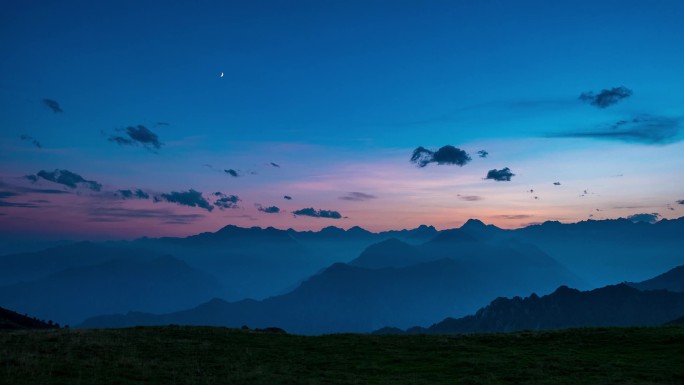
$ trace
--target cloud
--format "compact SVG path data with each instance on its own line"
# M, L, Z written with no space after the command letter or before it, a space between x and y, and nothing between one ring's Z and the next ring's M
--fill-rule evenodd
M17 193L28 193L51 194L69 194L68 191L53 189L40 189L22 186L12 185L0 181L0 188L7 188L12 190ZM23 177L33 182L37 182L38 177L34 175L30 175Z
M313 208L305 208L291 212L295 216L306 216L320 218L340 219L343 216L339 212L331 210L316 210Z
M263 207L263 206L259 204L255 204L255 206L257 209L257 210L262 212L271 214L278 213L281 211L280 208L276 207L277 206Z
M132 219L146 218L157 219L164 221L164 223L183 224L191 223L204 218L204 215L198 214L175 214L172 210L166 209L157 210L153 209L132 209L112 207L93 207L88 210L88 214L92 217L91 221L96 222L123 222Z
M580 100L600 108L606 108L617 103L623 99L630 97L633 93L631 89L621 86L610 89L605 89L597 94L593 92L588 92L582 93L579 97Z
M220 192L215 192L213 195L217 198L214 203L217 207L222 210L227 209L234 209L239 207L237 203L241 200L237 195L227 195Z
M232 169L225 169L224 172L232 176L233 177L238 177L240 176L238 172L236 170Z
M164 201L178 204L179 205L193 207L198 207L206 210L210 212L215 208L203 197L201 192L192 189L182 192L174 192L162 194L156 197L155 196L155 201Z
M36 147L40 149L42 149L42 146L40 142L30 135L23 134L19 136L20 139L24 141L28 141L30 142Z
M553 185L558 186L562 184L559 182L553 182Z
M123 199L129 199L133 198L142 199L149 199L150 195L140 189L138 189L134 191L127 189L123 190L118 190L117 193L121 195Z
M527 219L532 217L531 215L519 214L510 215L506 215L502 214L503 215L496 215L493 217L503 219L514 220Z
M60 106L58 102L54 100L45 98L46 99L42 99L43 104L49 108L54 112L52 113L62 113L63 111Z
M277 168L281 168L279 167L281 166L273 162L270 162L270 165Z
M679 200L675 202L679 204L681 205L684 205L684 200Z
M479 201L484 199L484 198L480 196L472 195L460 196L459 194L459 199L466 201Z
M291 196L285 195L282 197L287 200L292 200L293 198Z
M487 158L487 157L489 153L487 151L483 150L478 150L480 151L477 151L478 156L481 158Z
M422 168L433 162L439 165L454 165L463 166L472 160L471 158L466 152L451 145L446 145L436 151L428 150L421 146L414 150L410 161L418 166Z
M680 134L681 128L681 119L646 115L627 120L622 120L608 126L592 131L584 131L572 132L550 135L550 137L563 137L586 138L616 140L653 145L659 145L671 143L681 140Z
M12 202L8 202L4 200L0 199L0 207L7 207L28 208L36 208L40 207L40 206L30 203Z
M28 175L24 177L27 179L37 183L39 177L40 178L72 188L76 188L80 185L85 185L90 189L96 191L100 191L102 187L100 183L91 180L87 180L77 174L67 170L63 170L55 169L54 171L50 172L43 170L39 171L36 175ZM45 190L48 191L57 191L55 190Z
M378 198L377 197L373 195L360 192L351 192L346 195L339 198L339 199L351 201L364 201L374 199Z
M628 217L626 218L629 220L635 223L639 222L654 223L660 218L660 214L658 213L641 213L639 214L635 214Z
M500 170L495 169L489 170L485 179L491 179L497 181L510 181L513 176L515 176L508 167L506 167Z
M119 129L116 131L124 131L125 136L116 135L110 136L108 140L116 143L120 145L140 145L152 151L152 149L160 149L163 144L159 140L157 135L143 125L134 126L130 126L124 129Z

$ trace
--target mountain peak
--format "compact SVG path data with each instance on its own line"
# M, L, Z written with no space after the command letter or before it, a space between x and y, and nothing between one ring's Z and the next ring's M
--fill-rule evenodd
M481 221L477 219L472 219L471 217L463 226L462 224L461 229L466 228L486 228L487 226L486 224Z

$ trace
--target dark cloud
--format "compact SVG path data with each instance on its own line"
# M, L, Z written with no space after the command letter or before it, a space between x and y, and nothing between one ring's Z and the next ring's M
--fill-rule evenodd
M21 140L30 142L36 147L40 149L42 149L42 146L40 142L30 135L23 134L18 137L21 139Z
M481 158L485 158L487 157L489 153L487 151L483 150L478 150L480 151L477 151L478 156Z
M183 192L173 192L165 194L155 197L155 201L164 201L174 203L185 206L194 207L198 207L206 210L210 212L215 208L203 197L201 192L191 189Z
M103 186L99 183L91 180L87 180L77 174L67 170L63 170L55 169L54 171L50 172L43 170L39 171L36 175L28 175L24 177L27 179L37 183L39 177L40 178L72 188L76 188L80 185L85 185L90 189L96 191L100 191ZM56 191L55 189L50 191Z
M130 219L145 218L158 219L164 221L164 223L177 223L187 224L204 218L204 215L196 214L175 214L172 210L164 209L160 210L146 209L131 209L115 207L93 207L88 210L88 214L92 217L91 221L96 222L122 222Z
M527 219L532 217L531 215L519 214L509 215L505 215L501 214L503 215L496 215L493 217L503 219L514 220Z
M54 112L52 113L62 113L63 111L60 106L58 102L54 100L45 98L46 99L42 99L43 104L49 108Z
M639 214L635 214L628 217L626 218L629 220L635 223L640 222L653 223L657 222L660 217L660 213L641 213Z
M159 140L158 136L146 127L142 125L135 126L130 126L124 129L120 129L116 131L124 131L125 136L116 135L110 136L108 140L116 143L120 145L141 145L150 150L156 149L156 150L160 149L163 144Z
M291 213L296 216L306 216L320 218L341 219L342 215L339 212L331 210L316 210L313 208L306 208L294 211Z
M553 182L553 185L558 186L562 184L559 182Z
M641 116L628 120L621 120L609 126L590 131L584 131L572 132L550 135L552 137L592 138L597 139L616 140L653 145L660 145L672 143L681 140L681 119L653 116Z
M234 195L227 195L221 192L215 192L213 195L217 198L214 203L217 207L222 210L227 209L232 209L239 208L237 203L241 200L238 196Z
M466 201L479 201L484 199L484 198L480 196L472 195L460 196L459 194L459 199Z
M515 176L508 167L506 167L500 170L495 169L489 170L485 179L489 179L497 181L510 181L513 176Z
M603 90L597 94L593 92L588 92L582 93L579 97L580 100L600 108L606 108L617 103L623 99L630 97L633 93L631 89L622 86Z
M271 214L278 213L281 211L280 208L279 208L275 206L265 207L261 206L263 205L257 204L254 206L258 209L257 210L262 212Z
M0 188L5 188L13 190L16 193L28 193L51 194L68 194L68 191L53 189L39 189L28 187L22 186L10 185L1 181L0 182ZM38 177L34 175L29 175L24 177L24 178L29 180L35 183L38 179Z
M281 166L273 162L270 162L270 165L277 168L281 168L279 167Z
M343 200L354 201L364 201L374 199L378 198L377 197L373 195L360 192L351 192L346 195L339 198Z
M236 170L232 169L225 169L224 172L232 176L233 177L238 177L240 176L238 172Z
M679 204L681 205L684 205L684 200L679 200L675 202Z
M0 199L0 207L7 207L28 208L37 208L41 206L39 206L31 203L13 202L8 202L4 200Z
M290 196L286 195L282 197L287 200L291 200L294 199Z
M134 191L127 189L123 190L118 190L117 193L122 196L123 199L129 199L133 198L142 199L149 199L150 195L140 189L138 189Z
M0 191L0 199L12 197L20 195L19 194L15 192L5 191Z
M471 158L466 152L451 145L446 145L435 151L429 150L423 147L419 147L414 150L410 161L420 167L424 167L430 163L436 163L439 165L454 165L463 166L472 160Z

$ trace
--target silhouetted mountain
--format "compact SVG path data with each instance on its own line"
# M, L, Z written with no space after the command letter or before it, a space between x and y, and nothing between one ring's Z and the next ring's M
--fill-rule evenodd
M362 252L360 256L349 263L350 265L360 267L374 269L392 267L404 267L417 264L425 261L425 259L420 251L415 247L394 238L389 239L370 246Z
M408 333L464 333L507 332L525 330L539 330L586 327L629 326L649 326L660 325L684 314L684 293L676 293L663 290L651 291L641 291L625 284L619 284L589 291L581 291L562 286L551 294L540 297L534 294L526 298L498 298L472 315L457 319L448 318L426 329L418 327L407 330Z
M592 220L569 224L562 224L558 222L549 222L506 232L498 236L516 238L536 246L563 264L589 282L589 287L595 287L622 281L639 281L653 276L674 266L684 265L684 217L674 220L664 219L653 224L642 222L634 223L626 219L604 220Z
M146 260L135 258L127 258L113 259L100 264L66 269L35 281L0 287L0 303L4 306L44 318L50 317L62 323L73 324L98 314L136 310L155 312L167 312L185 308L209 299L222 290L215 278L191 268L183 262L169 256Z
M680 266L672 269L667 272L653 278L637 283L629 283L627 284L640 290L667 290L675 292L684 292L684 266Z
M101 244L90 242L79 242L66 245L53 247L37 252L8 255L0 256L0 285L5 285L36 280L66 269L100 264L112 260L124 257L144 260L159 256L151 251L138 248L107 247Z
M52 329L59 328L59 324L55 324L50 321L46 322L41 320L17 313L11 310L0 307L0 330L34 329Z
M125 316L111 316L97 317L85 322L84 327L116 327L136 325L168 324L217 325L235 327L245 324L258 327L276 325L294 333L313 334L337 332L367 332L385 325L406 326L441 318L445 315L467 314L482 306L488 299L504 293L514 295L522 292L551 290L560 283L574 282L575 278L551 258L538 251L529 255L506 245L494 247L479 243L473 239L470 247L474 255L462 255L454 247L459 245L461 234L456 241L449 234L442 239L429 242L431 253L427 259L426 254L411 246L396 240L386 241L371 247L354 262L370 269L338 263L307 280L290 293L260 301L227 302L216 300L187 311L163 315L132 313ZM450 255L455 258L432 259L435 255ZM422 259L426 262L396 268ZM392 258L395 252L406 253L397 258Z
M684 326L684 316L683 316L676 319L665 323L664 325L673 326Z

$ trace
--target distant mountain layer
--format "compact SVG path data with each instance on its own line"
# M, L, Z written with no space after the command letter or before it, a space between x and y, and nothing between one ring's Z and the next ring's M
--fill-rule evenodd
M65 269L37 280L0 287L0 305L45 318L50 318L60 323L73 325L89 317L100 314L133 310L142 310L156 312L166 312L185 308L210 299L221 289L218 283L211 275L192 269L187 264L172 257L167 256L148 259L122 257L97 264ZM105 254L107 247L99 246Z
M11 310L0 307L0 330L34 329L52 329L59 328L59 325L50 322L46 322L20 314Z
M82 327L113 327L174 324L266 327L277 326L294 333L313 334L340 332L368 332L388 324L406 327L420 323L432 322L447 315L463 315L476 310L497 295L516 295L533 291L548 292L562 283L576 283L577 279L553 259L533 247L515 242L506 242L496 245L482 243L456 231L419 246L412 246L397 240L389 240L370 247L349 265L338 263L313 276L289 293L259 301L226 302L218 299L186 311L157 315L141 313L96 317L84 322Z
M677 292L684 292L684 266L680 266L670 270L667 272L656 277L637 283L627 283L631 286L641 290L667 290Z
M526 298L515 297L511 299L498 298L472 315L461 318L448 318L427 328L416 327L408 329L406 333L473 333L506 332L525 330L540 330L586 327L629 326L650 326L661 325L684 315L684 293L677 293L664 290L642 291L625 284L619 284L589 291L581 291L563 286L551 294L540 297L534 294ZM377 331L381 333L399 333L397 329L386 329Z

